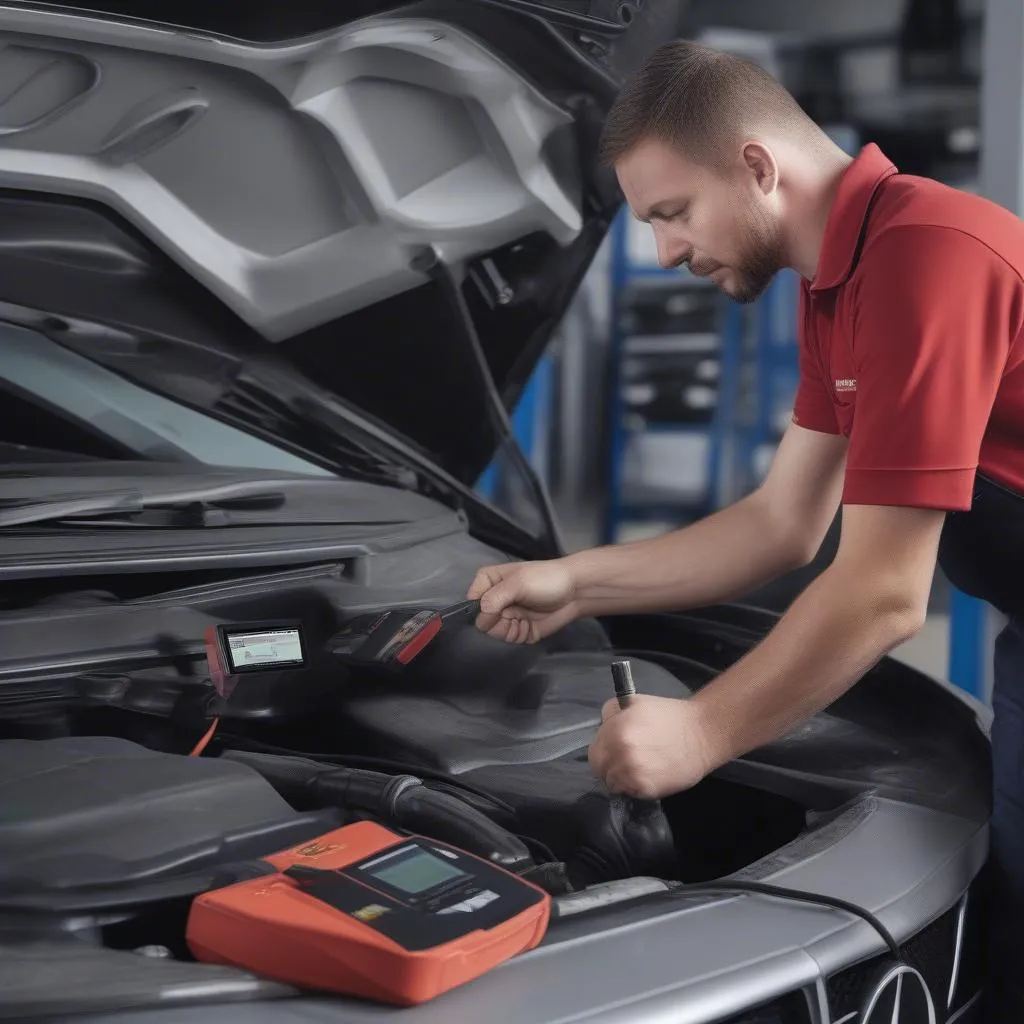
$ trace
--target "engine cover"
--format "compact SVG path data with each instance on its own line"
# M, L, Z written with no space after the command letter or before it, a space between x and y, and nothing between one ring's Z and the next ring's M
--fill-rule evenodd
M241 763L154 752L128 741L103 736L44 740L3 740L0 749L0 892L116 885L274 852L325 830L320 816L297 814L258 773Z
M469 686L462 682L457 691L445 690L409 671L392 682L376 682L352 689L345 698L345 716L356 726L351 735L370 754L393 756L455 775L487 767L545 764L587 748L600 722L602 705L614 695L610 665L620 656L611 651L556 652L542 656L512 684L492 682L492 676L484 673ZM651 662L636 658L631 660L638 693L683 698L690 691L671 672Z

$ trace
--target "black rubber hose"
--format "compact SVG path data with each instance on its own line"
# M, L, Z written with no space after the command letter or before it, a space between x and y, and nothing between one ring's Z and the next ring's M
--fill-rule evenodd
M461 799L473 803L470 797L513 819L517 817L517 812L512 806L485 790L449 776L439 770L420 765L412 765L389 759L350 755L339 755L320 752L307 752L301 755L289 749L231 734L230 739L231 746L225 749L244 750L287 757L296 757L326 765L339 765L343 767L360 768L386 773L410 773L423 780L441 785ZM225 735L223 728L220 735Z
M509 871L520 871L533 865L534 861L525 843L466 803L451 794L432 790L421 784L402 791L395 803L397 822L406 830L431 837L468 851L478 853ZM467 844L471 842L478 848Z
M361 810L406 831L421 834L475 854L510 871L520 871L535 863L523 841L468 804L452 795L427 788L420 779L410 775L391 776L382 773L323 764L307 759L234 750L223 753L223 758L249 765L268 781L287 801L300 810L329 806Z

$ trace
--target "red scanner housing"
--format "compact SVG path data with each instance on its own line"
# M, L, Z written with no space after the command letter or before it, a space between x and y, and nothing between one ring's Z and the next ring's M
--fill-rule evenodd
M421 836L401 836L373 822L359 821L314 840L266 859L273 872L200 895L192 905L185 938L197 960L235 966L293 985L406 1006L422 1003L479 977L513 956L535 947L543 938L550 918L551 898L545 891L483 859Z

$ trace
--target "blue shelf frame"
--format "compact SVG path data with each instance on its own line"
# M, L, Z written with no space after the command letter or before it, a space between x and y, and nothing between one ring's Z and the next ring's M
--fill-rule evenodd
M950 601L948 680L978 700L986 701L987 696L987 682L992 654L988 633L989 618L992 612L987 604L953 588Z
M629 259L628 244L629 210L623 207L611 225L610 280L611 290L608 411L609 419L609 438L606 465L607 494L601 531L602 543L614 543L623 523L679 517L680 513L696 517L710 511L719 487L718 474L721 463L720 417L716 412L710 424L681 423L676 425L660 424L645 428L645 433L698 433L708 435L705 499L694 502L686 501L629 503L622 495L623 466L632 432L626 427L622 369L626 338L622 328L624 294L634 279L679 280L679 271L648 265L633 264Z
M607 460L607 497L602 532L603 543L614 543L623 522L703 516L722 506L725 489L747 491L754 485L754 459L759 448L772 439L780 389L795 384L798 371L795 318L797 294L793 272L781 274L755 306L754 352L756 384L753 413L744 425L739 424L742 375L748 326L744 307L722 295L720 362L717 405L708 424L649 425L642 432L702 433L707 437L704 497L695 501L631 504L622 497L623 465L632 431L626 428L622 368L626 339L623 329L623 297L631 282L638 279L680 280L679 271L631 263L628 250L629 210L623 209L612 224L610 264L611 304L611 333L609 351L609 442ZM726 480L726 458L731 455L734 477Z
M799 380L798 328L796 319L799 299L798 275L789 269L780 272L753 308L754 329L753 350L750 362L754 370L753 407L749 425L736 427L740 436L737 457L737 471L740 475L734 489L741 495L753 490L760 483L756 470L757 451L778 441L777 416L791 409ZM744 350L737 359L742 366L746 354ZM733 409L732 423L736 422L737 410ZM733 378L739 384L738 369ZM733 344L742 349L742 340Z

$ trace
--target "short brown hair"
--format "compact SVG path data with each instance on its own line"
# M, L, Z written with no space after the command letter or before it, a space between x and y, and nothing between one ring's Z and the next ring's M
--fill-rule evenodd
M792 129L804 134L817 128L792 96L776 78L755 62L686 40L675 40L659 47L622 89L605 120L601 141L600 157L602 165L611 166L642 140L653 138L674 146L696 161L717 167L727 156L727 146L739 141L740 134L770 123L776 129Z

